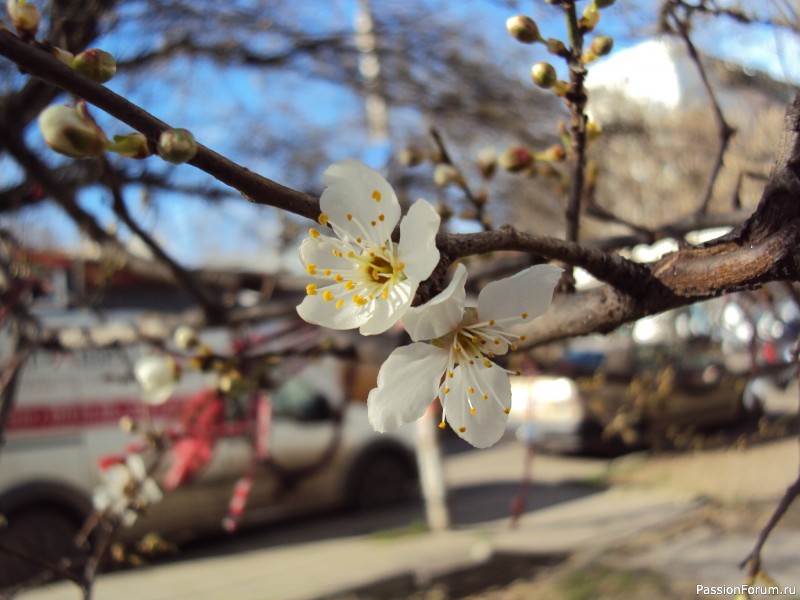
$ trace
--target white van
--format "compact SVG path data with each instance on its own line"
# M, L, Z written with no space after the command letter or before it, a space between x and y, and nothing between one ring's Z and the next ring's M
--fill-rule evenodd
M144 406L132 375L133 355L142 348L91 349L65 355L39 349L26 363L18 387L15 407L6 431L6 441L0 453L0 511L7 523L0 531L0 544L49 561L74 551L71 540L92 510L92 492L99 482L98 459L121 452L139 438L122 430L118 424L122 416L142 417ZM268 439L270 460L259 465L241 525L245 526L323 509L386 504L410 497L416 484L416 466L413 449L413 426L393 435L376 434L367 422L365 402L346 401L345 389L357 396L364 397L364 365L328 357L288 377L275 389L269 390L272 408L271 430ZM221 530L235 484L251 463L252 440L244 435L221 438L216 444L212 460L192 483L167 494L161 502L151 506L123 536L131 541L151 531L178 542L207 533ZM197 377L185 377L172 398L154 413L161 423L173 422L188 398L204 385ZM0 552L0 588L16 582L36 570ZM354 387L353 378L363 380Z

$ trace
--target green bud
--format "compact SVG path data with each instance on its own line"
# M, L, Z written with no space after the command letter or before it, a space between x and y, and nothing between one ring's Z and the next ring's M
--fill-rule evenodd
M564 57L568 56L569 52L565 44L561 41L557 39L553 38L548 38L545 43L547 47L548 52L551 54Z
M127 158L138 159L146 158L152 154L146 137L140 133L132 133L124 136L114 135L113 142L109 144L107 149L120 155Z
M538 26L534 20L524 15L517 15L507 19L506 24L507 31L513 38L522 43L531 44L539 41L543 41L539 31Z
M158 140L157 151L158 155L165 161L175 164L181 164L190 161L195 155L197 151L197 144L191 132L185 129L172 129L163 132Z
M600 14L595 4L589 4L583 9L582 17L579 21L579 26L585 31L591 31L598 23L600 19Z
M555 69L551 64L544 62L540 62L533 65L531 69L531 76L534 83L539 87L545 89L551 88L557 81L557 75Z
M72 68L72 63L74 59L74 55L71 53L55 46L52 46L50 49L51 53L55 59Z
M45 109L38 117L39 126L46 143L52 149L57 152L73 158L80 158L100 156L106 149L108 140L103 131L86 112L85 105L80 105L76 108L60 105L54 105Z
M33 38L36 34L38 30L41 18L38 8L34 5L29 3L25 0L7 0L6 4L7 12L15 29L20 36L24 38Z
M100 83L104 83L112 79L116 72L116 63L114 57L109 53L99 49L94 48L85 51L76 56L72 62L72 68L76 71L89 78Z
M613 40L611 37L603 35L604 36L599 36L593 39L590 45L590 51L598 57L606 55L610 53L613 47Z

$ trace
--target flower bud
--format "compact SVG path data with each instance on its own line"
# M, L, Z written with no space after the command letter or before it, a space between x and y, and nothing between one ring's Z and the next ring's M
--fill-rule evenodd
M595 4L587 4L583 10L582 17L579 21L579 26L585 31L591 31L598 23L600 19L600 14Z
M538 27L535 21L529 17L522 15L517 15L507 19L506 24L507 31L513 38L522 43L531 44L542 40Z
M60 105L54 105L45 109L39 116L38 120L40 129L47 145L52 149L57 152L73 158L95 157L101 155L105 150L108 144L108 139L103 131L83 109Z
M569 88L569 84L564 81L558 81L551 87L551 91L557 96L562 97L566 95Z
M518 172L533 165L534 161L534 157L527 149L520 147L509 147L501 154L498 160L499 166L505 170L511 172Z
M134 374L137 381L143 390L143 398L146 403L153 405L163 404L175 390L180 372L176 361L169 356L150 355L143 357L136 361L134 368Z
M140 133L132 133L124 136L115 135L113 138L114 141L109 144L107 149L120 155L127 158L138 159L146 158L152 154L146 137Z
M613 47L613 40L611 37L603 35L604 36L599 36L593 39L590 45L590 51L597 56L604 56L610 53Z
M195 155L197 151L197 144L191 132L185 129L172 129L163 132L159 138L157 150L159 156L166 161L175 164L181 164L190 161Z
M540 62L533 65L531 69L531 76L534 83L539 87L545 89L551 88L557 81L557 75L555 69L551 64L544 62Z
M36 34L38 30L41 18L38 8L34 5L29 3L25 0L7 0L6 5L8 14L15 29L20 36L24 38L28 37L33 38Z
M553 38L548 38L545 42L549 53L558 56L565 57L569 55L568 49L565 44L561 41L557 39Z
M452 184L459 184L462 180L460 172L452 164L440 163L435 168L433 175L433 179L436 185L442 187Z
M550 162L560 162L566 159L566 151L563 145L559 144L555 144L543 152L537 155L539 159Z
M586 133L588 141L592 141L598 138L602 133L602 128L600 124L595 121L589 120L586 125Z
M416 147L410 146L405 148L404 148L398 153L397 158L400 165L407 167L412 167L421 164L425 159L425 153Z
M76 56L71 65L74 70L91 79L100 83L104 83L112 79L116 72L116 63L114 57L109 53L99 49L94 48L85 51Z
M495 148L490 146L481 148L477 155L477 163L482 176L486 179L491 178L495 172L497 164L497 153Z
M55 46L51 46L50 51L54 58L60 62L72 68L72 63L74 59L74 55L72 53L62 49Z
M187 350L196 347L199 343L199 338L195 329L186 325L181 325L175 329L173 336L174 342L180 349Z

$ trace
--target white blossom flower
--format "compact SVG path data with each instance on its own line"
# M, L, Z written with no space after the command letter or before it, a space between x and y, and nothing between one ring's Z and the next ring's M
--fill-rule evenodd
M147 476L146 469L142 457L138 454L129 454L124 463L115 464L102 473L103 482L96 488L93 497L93 505L98 512L104 512L119 517L125 526L132 526L140 511L147 506L161 500L163 495L159 487L153 479Z
M435 245L440 219L434 208L424 200L417 201L400 223L399 244L391 241L391 235L400 218L400 206L393 189L379 173L354 160L344 160L331 165L324 174L325 190L320 200L321 214L320 223L331 228L337 237L323 235L316 229L310 229L310 237L300 245L300 258L308 273L321 281L307 286L307 298L296 308L301 317L311 323L334 329L350 329L358 327L361 334L368 335L382 333L398 322L413 300L419 283L430 275L439 259L439 252Z
M516 348L517 340L524 340L524 335L516 333L519 327L544 313L550 303L562 269L547 265L535 265L509 278L488 284L480 291L477 307L465 307L466 268L459 265L449 286L425 305L411 309L403 316L403 324L415 343L396 349L382 366L378 376L378 385L368 396L369 422L380 432L389 431L421 417L433 399L438 397L442 406L442 429L447 421L460 437L479 449L489 447L499 440L504 431L511 403L510 372L491 360Z
M137 360L134 366L134 374L136 379L143 391L143 398L148 404L155 405L164 404L175 390L180 372L177 364L174 359L168 356L154 355L147 355Z

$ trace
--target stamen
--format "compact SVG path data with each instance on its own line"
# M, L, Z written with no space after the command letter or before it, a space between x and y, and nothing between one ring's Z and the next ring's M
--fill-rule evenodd
M306 293L309 295L315 295L318 293L317 290L317 285L315 284L308 284L306 287Z
M466 427L462 426L460 427L459 428L459 432L464 433L466 432Z
M527 319L528 317L528 313L522 313L521 318L523 319Z
M451 371L448 372L448 377L451 378L455 377L454 376L454 373Z
M317 265L315 264L308 264L306 268L308 274L311 275L316 275L317 273Z
M377 202L380 202L381 200L381 194L379 190L373 190L372 194L372 198Z
M471 415L475 415L476 413L476 409L473 407L470 408L470 413Z
M371 224L374 228L377 224L378 223L374 220L373 221L372 219Z
M486 358L483 358L483 362L484 366L488 368L492 367L492 362Z
M330 276L331 274L331 269L325 269L323 272L325 276Z
M324 226L328 226L329 218L329 216L325 213L321 213L318 218L318 222L322 225Z
M344 278L341 274L337 274L334 278L334 279L337 283L341 283L344 279Z
M317 229L313 228L312 227L309 231L309 235L313 238L315 239L319 237L321 235L319 231Z
M335 306L337 310L341 309L344 303L344 299L340 299L342 298L338 299L335 305Z
M438 426L440 429L444 429L446 428L446 424L445 421L441 421Z
M510 408L504 408L504 412L505 414L509 414L510 412Z
M346 290L351 291L356 287L354 282L352 280L348 280L345 284L345 288Z
M323 299L327 302L332 301L335 297L333 293L329 290L325 290L323 294Z
M379 214L378 218L382 223L385 219L385 218L384 214Z

